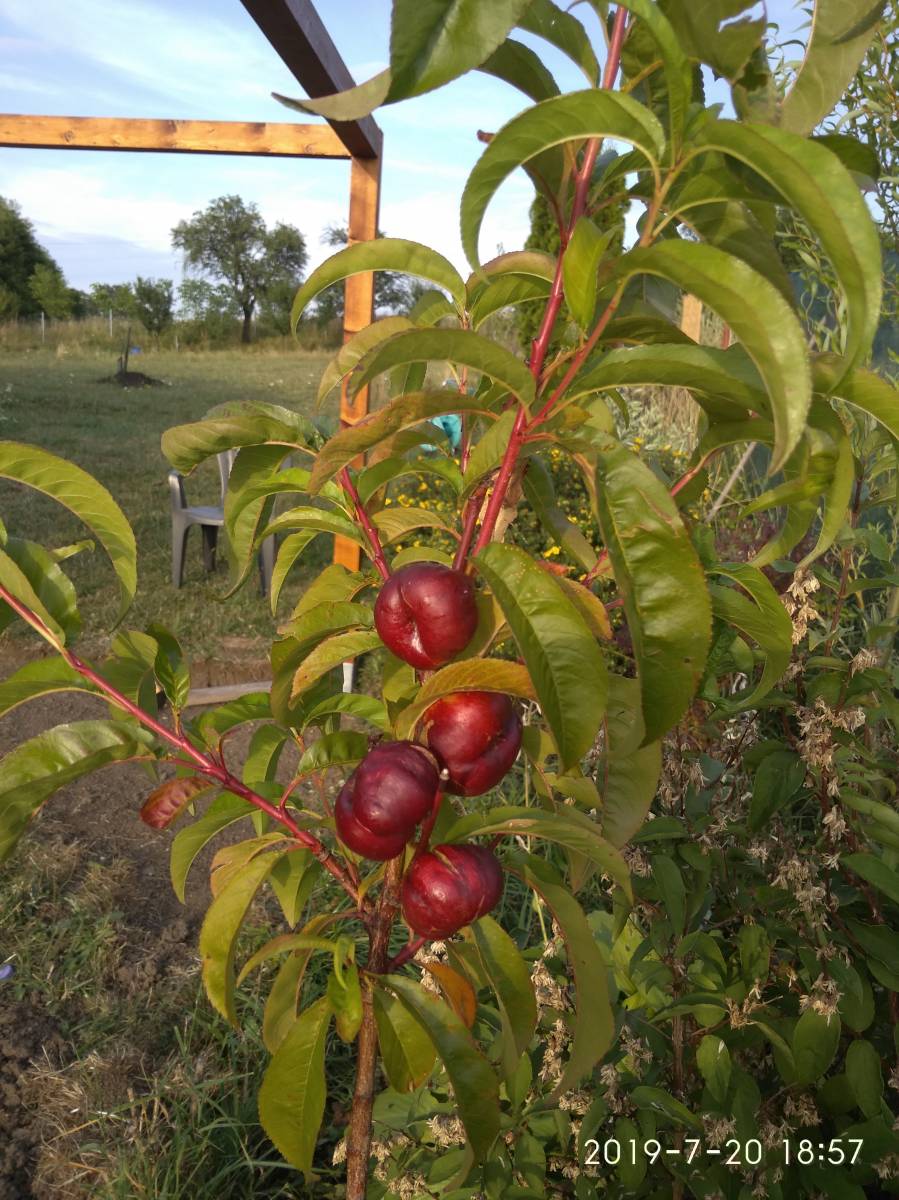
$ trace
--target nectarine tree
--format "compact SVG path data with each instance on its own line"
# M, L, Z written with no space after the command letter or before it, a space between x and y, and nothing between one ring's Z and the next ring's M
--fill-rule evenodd
M109 763L133 759L167 771L140 811L152 826L182 825L172 844L172 877L180 895L197 852L227 826L248 822L247 837L213 858L211 901L199 941L210 1002L237 1023L235 960L242 923L257 892L271 888L289 926L244 963L241 974L278 959L262 1030L271 1058L258 1101L262 1125L288 1161L311 1175L328 1088L324 1057L330 1029L355 1048L356 1084L346 1136L346 1197L596 1195L573 1163L600 1162L608 1195L748 1197L719 1161L686 1153L685 1133L737 1130L753 1195L810 1197L825 1189L819 1156L753 1161L749 1141L771 1135L778 1098L822 1080L840 1045L834 991L852 992L858 1032L873 988L855 953L860 945L881 965L870 973L899 1019L899 961L884 904L899 902L898 827L880 735L857 736L856 708L896 723L882 643L896 606L854 638L852 664L839 658L850 601L868 587L854 553L871 480L894 501L899 409L892 385L865 369L878 319L881 273L878 234L859 185L877 166L854 138L812 135L862 58L878 16L871 3L819 0L807 56L785 89L765 58L765 26L742 0L588 0L579 14L550 0L394 0L389 69L346 94L289 104L339 120L355 118L481 69L525 93L529 105L490 135L461 195L461 230L470 276L429 247L393 237L345 247L310 274L294 301L294 323L317 294L357 272L399 271L429 284L408 317L387 317L352 337L324 373L319 398L385 378L390 399L377 412L335 433L283 406L234 403L164 434L164 454L183 473L223 450L237 450L224 513L236 587L249 578L261 542L280 537L271 604L314 538L338 534L363 548L363 568L327 567L309 586L272 644L272 690L187 718L188 673L177 640L163 628L116 633L107 660L92 666L72 649L80 619L62 554L3 531L0 568L3 625L21 617L54 650L0 686L0 711L56 690L77 689L109 702L114 715L60 726L17 748L0 763L0 849L8 854L44 801L63 784ZM803 889L801 926L818 894L799 857L774 887L754 881L738 848L802 797L804 829L820 828L834 930L796 948L790 921L779 923L780 959L755 921L790 880ZM135 538L112 497L83 471L35 447L0 443L0 475L48 494L85 520L120 578L123 616L136 589ZM839 295L840 353L813 354L773 235L783 209L802 221L829 261ZM686 388L702 412L693 458L680 478L668 478L627 441L630 388ZM522 167L557 217L561 251L479 255L483 216L499 187ZM771 480L736 523L749 549L739 562L722 555L696 514L716 463L752 442ZM829 1145L858 1104L882 1156L899 1150L882 1110L879 1048L854 1040L844 1053L847 1084L824 1082ZM398 1174L370 1154L380 1063L399 1130L434 1119ZM688 292L721 316L733 335L726 350L691 342L657 300ZM582 480L602 540L594 541L561 511L543 462L552 451ZM392 480L440 477L458 500L454 516L386 503ZM525 361L488 336L490 315L523 304L543 313ZM553 567L516 544L515 515L524 499L562 552ZM511 936L496 915L506 880L518 902L530 893L546 941L529 947L530 917ZM377 695L342 693L340 664L371 653L382 668ZM750 815L717 824L708 779L737 794L754 771ZM536 46L547 43L584 75L584 86L563 94ZM832 589L830 631L806 654L812 591ZM768 1073L772 1054L783 1081L765 1100L741 1063L754 1054ZM633 237L601 227L600 213L622 204L639 213ZM736 116L704 103L703 72L729 85ZM242 724L257 724L242 768L228 761L227 735ZM683 766L685 747L710 747L712 730L726 731L728 754ZM334 965L322 994L306 995L305 968L316 953ZM430 419L460 413L463 443L454 457ZM780 512L767 542L753 545L753 511ZM491 797L521 756L528 789ZM419 1111L399 1098L423 1096L441 1071L444 1097ZM447 363L456 388L428 387L430 363ZM588 1149L603 1128L619 1147L619 1158ZM575 893L593 880L595 912L585 914ZM437 529L454 553L408 536ZM712 921L713 874L728 911ZM665 809L643 827L660 783ZM285 746L297 751L285 776L275 774ZM840 1196L860 1196L857 1176L846 1174ZM458 1138L440 1141L441 1120L454 1121Z

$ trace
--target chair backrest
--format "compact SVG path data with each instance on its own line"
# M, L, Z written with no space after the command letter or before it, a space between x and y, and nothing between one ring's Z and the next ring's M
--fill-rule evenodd
M173 512L183 511L187 506L187 504L182 477L178 471L171 471L168 476L171 505Z
M217 454L217 459L220 477L222 504L224 505L225 496L231 471L237 455L237 449L231 449Z

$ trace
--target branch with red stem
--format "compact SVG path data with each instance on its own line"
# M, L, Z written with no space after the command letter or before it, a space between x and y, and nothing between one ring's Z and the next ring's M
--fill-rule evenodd
M36 614L0 584L0 598L54 647L71 668L91 684L118 708L136 719L162 741L173 747L181 758L180 765L189 766L204 777L214 780L231 793L247 801L286 828L300 845L309 850L354 900L358 900L357 891L345 870L314 835L300 828L290 815L249 788L210 753L199 751L183 733L177 733L162 724L119 691L90 666L58 642L54 634Z
M561 385L530 424L524 408L519 409L473 550L476 555L490 542L505 501L520 451L529 430L545 418L557 398L568 385L604 330L618 303L616 295L583 349L574 359ZM534 341L528 366L535 380L539 381L548 351L553 328L564 300L564 287L562 271L563 254L560 252L549 297L539 331ZM595 137L588 142L581 165L576 175L574 196L567 226L560 222L561 243L563 250L578 221L584 214L593 171L602 140ZM619 6L615 15L602 82L602 88L610 89L617 75L627 23L627 10Z
M350 475L349 468L345 466L341 471L339 477L341 485L353 504L357 520L362 528L367 540L370 558L384 581L390 577L390 570L385 558L379 536L368 514Z

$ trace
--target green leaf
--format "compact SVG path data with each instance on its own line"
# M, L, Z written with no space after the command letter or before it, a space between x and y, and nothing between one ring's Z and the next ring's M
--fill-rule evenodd
M509 408L494 421L472 448L463 479L462 499L467 499L483 477L497 468L505 454L513 428L518 418L518 408Z
M459 305L463 305L465 294L464 281L449 261L434 250L415 242L397 238L378 238L369 241L356 243L338 251L312 272L297 293L292 306L291 323L294 330L300 316L311 300L325 289L340 281L355 275L375 271L394 271L428 280L449 292Z
M397 737L410 738L421 717L432 704L443 696L462 691L494 691L532 701L537 697L527 669L519 663L487 658L470 658L449 664L429 676L418 690L414 701L403 710L396 722Z
M519 548L492 542L474 560L477 569L488 583L508 622L526 664L544 716L553 734L563 770L575 765L592 746L605 709L607 686L605 662L596 640L583 617L556 580Z
M54 656L50 658L42 658L26 664L0 683L0 716L31 699L62 691L82 691L93 694L95 689L78 673L71 668L62 660Z
M536 301L545 302L549 294L551 285L544 280L530 276L509 274L501 276L478 290L470 305L470 324L473 329L479 328L487 318L496 312L524 303Z
M364 758L369 748L369 738L365 734L347 730L325 734L310 744L304 752L296 769L297 776L320 772L336 766L345 766L354 765Z
M508 38L477 68L483 72L494 76L516 87L535 102L560 94L558 86L538 55L529 47L514 39Z
M870 1041L858 1039L851 1042L846 1054L845 1072L857 1105L866 1117L871 1118L881 1116L884 1086L880 1055Z
M363 503L367 502L382 486L405 475L425 474L437 476L447 482L457 494L462 490L462 476L457 463L453 460L435 456L430 458L422 457L409 460L397 457L383 459L364 468L356 478L356 486Z
M813 9L812 25L803 60L781 107L780 122L782 128L800 135L808 135L836 106L856 72L874 35L874 28L883 11L883 2L867 0L864 15L860 15L860 4L846 4L844 0L816 0Z
M233 448L271 443L276 443L293 449L306 451L319 440L319 433L308 419L287 408L261 402L242 402L219 407L201 421L175 427L168 430L162 435L162 452L175 469L187 473L207 458Z
M291 1165L304 1172L308 1180L324 1111L326 1094L325 1065L325 1048L331 1013L329 1002L323 997L306 1009L294 1023L278 1046L266 1070L258 1095L259 1118L263 1128L278 1150Z
M279 633L293 637L302 642L307 641L313 644L328 634L349 629L371 628L373 624L373 612L370 606L353 601L326 601L309 608L279 628Z
M577 525L568 518L558 503L552 477L544 463L538 458L530 458L523 477L525 498L540 522L555 542L582 567L588 571L592 569L597 560L597 552Z
M416 529L425 528L446 530L450 528L442 517L434 509L410 507L392 506L371 515L372 522L378 531L382 544L387 545L404 537Z
M66 637L61 627L45 606L28 576L18 564L4 549L0 549L0 582L13 598L25 607L29 615L22 618L58 651L65 643ZM0 600L0 631L14 622L19 614L4 601ZM34 585L41 587L40 570L34 570ZM37 567L36 559L32 559L33 566Z
M401 396L332 437L317 457L310 481L310 494L316 494L324 484L357 457L400 431L439 415L458 412L485 412L484 401L479 397L460 394L454 390L443 389L432 392L414 392Z
M151 623L146 632L156 641L158 648L154 664L155 675L173 708L177 710L183 708L187 701L190 690L190 673L178 640L159 623Z
M378 984L389 989L429 1036L446 1068L454 1092L455 1102L470 1144L477 1158L484 1159L498 1134L500 1125L497 1079L488 1062L475 1047L464 1025L447 1004L410 978L394 974L377 977Z
M549 42L558 49L580 68L592 86L596 86L599 80L600 67L583 24L567 10L559 7L553 0L532 0L518 22L520 28Z
M312 506L299 506L278 515L257 535L256 541L260 544L268 537L292 530L300 530L322 532L344 537L361 545L366 546L364 536L359 526L341 514Z
M446 361L466 366L492 379L520 400L527 407L532 403L535 393L535 378L523 362L503 346L469 330L444 328L419 329L399 333L372 348L360 361L350 381L350 390L353 396L375 376L396 366L412 362Z
M752 795L747 825L750 831L757 832L765 828L773 817L799 792L805 780L806 770L804 762L793 751L777 749L764 757L755 772Z
M602 798L601 822L603 835L616 848L623 846L642 826L653 800L661 772L662 754L660 740L645 744L645 729L642 714L638 680L609 675L609 695L602 755L597 764L595 779Z
M601 231L589 217L582 216L577 222L563 256L563 279L566 302L577 324L586 331L592 328L595 317L599 264L613 239L618 233L617 226Z
M105 487L80 468L40 448L9 441L0 442L0 476L26 485L50 497L68 509L89 528L108 554L119 583L121 597L118 619L128 610L135 593L137 582L137 554L134 536L126 517Z
M257 892L284 852L258 838L259 844L254 855L234 870L225 886L218 891L208 909L201 928L199 946L202 962L203 981L211 1003L234 1027L238 1025L234 1001L235 974L234 961L237 938L248 910Z
M276 495L283 492L305 493L308 487L308 471L299 468L279 469L290 453L283 445L244 446L238 452L232 466L224 501L224 526L228 559L231 567L231 578L228 596L237 591L253 571L259 531L270 521Z
M867 356L878 326L882 283L880 242L876 226L854 179L834 154L824 146L775 126L716 120L702 130L697 143L735 157L766 179L782 194L787 203L805 219L820 242L838 278L846 300L848 329L846 334L845 369L856 366ZM772 471L784 463L793 444L787 436L784 450L772 467ZM721 312L755 358L752 347L725 314ZM772 310L768 316L772 322L779 321ZM779 415L775 404L775 424Z
M741 408L764 413L769 411L768 400L756 368L739 345L725 350L700 345L659 344L628 347L608 352L596 363L589 366L571 383L564 400L568 402L595 391L626 386L677 386L725 400Z
M503 1059L507 1079L513 1078L520 1058L527 1050L536 1027L538 1012L529 970L516 945L509 936L493 918L486 916L471 924L469 935L477 948L484 974L496 994L502 1022L504 1038Z
M61 631L64 640L70 643L81 629L81 619L77 607L77 598L74 586L58 565L55 555L39 544L16 537L7 537L0 554L2 558L4 582L14 596L24 602L55 631ZM4 628L16 618L13 612L0 600L0 628Z
M850 439L844 434L837 439L837 453L832 476L825 495L825 510L818 537L814 546L798 565L802 568L807 567L831 547L847 518L847 513L856 481L856 464Z
M275 866L269 876L269 882L277 898L286 922L291 929L296 927L313 889L321 874L321 869L309 850L294 850L289 855L285 855Z
M813 360L814 390L829 394L835 394L849 403L867 413L895 438L899 440L899 390L885 379L872 371L857 370L846 373L844 365L838 355L817 355Z
M702 568L677 509L664 486L646 465L623 446L613 446L598 455L597 475L599 522L624 604L635 653L642 698L646 741L654 741L675 724L688 708L702 674L711 639L711 609Z
M652 870L653 878L659 890L664 914L671 923L674 932L676 936L683 935L686 911L686 889L681 870L672 858L663 854L655 854L652 858Z
M332 716L345 714L366 722L385 732L391 727L386 707L380 700L367 695L355 693L341 693L324 700L314 706L305 716L303 728L317 724Z
M713 1098L721 1105L726 1101L731 1072L731 1058L727 1047L722 1039L714 1035L706 1035L700 1041L696 1054L696 1063Z
M619 280L641 273L659 276L694 294L721 316L733 331L758 369L768 393L776 431L775 450L770 469L771 473L779 469L790 455L804 432L811 394L805 337L795 313L775 286L744 263L714 246L680 240L666 240L645 248L634 249L622 257L617 273Z
M223 794L215 799L199 819L179 831L172 842L170 860L170 874L173 888L179 900L184 904L186 881L190 868L200 851L219 831L254 812L254 807L248 802L230 794Z
M334 1014L337 1032L342 1041L349 1044L355 1040L361 1026L363 1017L363 1004L358 969L353 961L344 965L339 977L335 968L329 976L327 987L327 996Z
M682 48L676 32L670 21L661 8L650 0L622 0L621 5L644 23L656 45L663 64L668 95L668 113L671 143L675 147L680 141L692 96L692 72L691 65Z
M274 92L273 97L287 107L296 111L323 116L330 121L354 121L368 116L385 101L391 82L391 74L388 68L363 83L347 90L320 98L293 99Z
M374 347L398 333L407 331L415 328L414 322L405 316L390 316L373 322L356 333L343 345L327 366L320 379L315 406L320 406L334 388L339 387L342 380L353 371L359 361Z
M810 1008L801 1014L793 1032L791 1047L795 1063L796 1083L809 1086L824 1075L833 1060L839 1044L841 1023L837 1014L827 1017Z
M582 138L604 137L617 138L632 144L652 162L660 157L664 144L664 134L658 122L646 108L629 97L607 91L591 89L542 101L515 117L496 133L469 177L462 197L461 218L463 245L467 256L474 269L479 265L478 246L480 229L487 206L500 186L513 170L551 147Z
M8 858L32 817L49 797L62 786L111 763L137 758L152 759L153 737L131 723L102 720L85 720L57 726L18 745L0 760L0 862Z
M436 1059L435 1047L425 1029L396 997L379 988L374 988L372 996L382 1065L389 1084L397 1092L412 1092L430 1076Z
M289 573L302 556L308 546L318 535L317 530L307 530L291 534L284 538L278 549L270 587L270 602L272 614L275 614L282 590Z
M754 639L766 655L761 677L748 696L742 693L733 698L741 707L750 707L756 704L774 687L788 667L792 653L792 621L772 584L758 568L748 564L733 563L720 565L714 570L740 585L751 598L747 600L741 592L712 585L709 589L714 615Z
M577 1085L605 1055L614 1038L615 1024L608 993L608 975L605 961L583 911L550 865L530 855L518 860L515 869L527 885L539 895L549 908L565 942L569 969L573 977L576 990L576 1005L572 1028L572 1041L567 1062L553 1094L558 1097Z
M291 699L294 699L323 675L340 664L382 646L379 635L375 632L364 631L338 634L323 641L308 654L297 669L293 677Z
M620 852L608 843L592 820L571 806L565 806L557 812L549 812L542 809L510 806L496 806L487 813L471 813L461 817L445 832L444 841L448 843L461 842L473 837L488 837L501 836L542 838L582 854L618 883L627 896L631 895L630 874Z
M880 857L866 852L858 852L840 857L840 866L849 870L866 882L869 883L895 903L899 904L899 874Z
M702 1121L689 1110L686 1106L662 1089L648 1086L640 1085L631 1092L632 1101L640 1109L654 1109L678 1124L702 1130Z

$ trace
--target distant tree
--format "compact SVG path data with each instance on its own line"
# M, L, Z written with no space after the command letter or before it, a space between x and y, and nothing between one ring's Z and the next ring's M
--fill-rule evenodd
M148 332L157 337L172 324L174 317L174 288L173 281L169 279L154 279L138 276L133 286L134 306L135 314Z
M205 210L196 212L190 220L180 222L172 231L173 246L183 252L186 265L211 281L219 281L228 288L243 317L242 341L251 341L252 318L258 304L274 289L287 283L298 288L307 260L307 251L302 234L294 226L278 223L269 231L256 205L245 203L240 197L232 195L218 198L210 203Z
M41 264L36 267L28 282L30 292L39 310L43 311L49 318L62 319L71 316L73 305L72 291L67 285L61 271L55 265Z
M7 318L36 316L41 309L29 284L38 266L51 268L61 276L57 265L49 254L38 242L31 222L22 216L20 207L13 201L0 197L0 297L0 314Z
M105 283L92 283L89 288L89 294L91 307L95 315L105 315L111 311L115 316L131 317L135 315L135 297L133 287L130 283L109 284Z
M403 313L409 310L423 289L418 280L409 276L392 272L376 272L375 277L374 306L376 313ZM316 299L315 318L318 324L324 326L343 318L344 308L344 284L341 282L323 290ZM333 224L325 228L321 238L322 244L334 247L345 246L349 239L346 225ZM379 232L377 237L384 237L385 233Z

